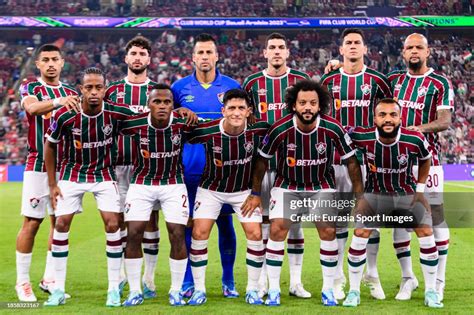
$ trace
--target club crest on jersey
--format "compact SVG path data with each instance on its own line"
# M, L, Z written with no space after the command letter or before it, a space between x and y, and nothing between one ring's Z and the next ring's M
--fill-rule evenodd
M172 136L171 140L174 145L179 145L181 142L181 136L180 134L176 134Z
M247 142L244 145L244 147L246 151L247 152L249 153L253 151L254 145L255 144L251 141Z
M122 91L120 92L119 92L115 95L117 95L117 98L124 98L125 97L125 93L126 92Z
M371 87L369 84L364 84L360 86L361 90L362 91L364 95L366 95L370 93Z
M401 84L397 84L394 86L394 90L399 90L403 87L402 86Z
M327 145L326 144L326 143L321 142L315 145L315 146L319 154L323 154L326 150Z
M223 104L224 98L224 96L225 92L221 92L223 93L218 93L217 96L220 103Z
M419 87L417 91L419 97L420 95L421 97L426 95L428 90L428 88L423 86L422 86L420 87Z
M406 164L408 160L406 155L404 154L402 154L397 157L398 162L402 165Z
M102 125L102 130L105 134L106 135L110 135L113 129L112 125L111 124L107 124L103 126Z
M131 204L129 203L125 203L124 208L124 212L127 213L128 213L131 207Z
M73 135L77 135L80 136L81 134L81 129L77 128L72 128L71 132L72 132Z
M289 143L287 146L287 150L289 151L292 150L290 151L295 151L297 147L297 145L293 143Z
M217 146L213 146L212 148L213 152L218 153L218 154L222 153L222 147Z
M37 207L39 205L40 201L38 198L31 198L30 200L30 204L33 209Z
M331 90L332 90L333 93L337 93L340 92L340 86L336 85L334 85Z
M258 89L257 92L259 96L265 96L267 91L266 89L260 88L262 89Z

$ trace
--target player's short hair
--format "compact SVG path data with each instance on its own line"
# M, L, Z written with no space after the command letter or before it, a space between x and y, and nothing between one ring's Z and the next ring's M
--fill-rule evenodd
M248 107L250 107L251 103L248 94L244 90L240 89L230 89L232 90L228 90L224 95L223 100L224 107L230 99L244 99Z
M82 84L84 83L84 79L86 75L92 75L90 74L100 75L103 77L104 81L105 84L106 80L106 76L104 72L100 69L95 67L90 67L86 69L82 72L81 78L81 82Z
M392 98L383 98L378 101L374 109L381 104L396 104L399 108L401 111L401 106L396 99Z
M207 33L202 33L198 35L195 37L193 49L193 52L195 47L198 42L209 42L209 41L213 42L216 48L216 53L217 51L217 43L213 36Z
M38 48L38 49L36 53L36 59L39 58L40 54L43 52L58 52L62 57L62 53L60 49L60 48L55 45L51 44L45 44Z
M287 108L290 113L294 113L295 111L294 107L296 104L298 93L301 91L314 91L318 94L319 102L320 113L324 114L328 112L330 105L330 97L327 89L317 82L312 80L301 80L291 87L287 88L285 98L285 103L287 104Z
M170 86L166 84L162 83L158 83L158 84L152 86L150 90L150 92L154 90L168 90L172 91Z
M267 36L265 42L265 48L268 47L268 42L273 39L280 39L284 41L286 46L287 40L286 36L280 33L276 32L274 32Z
M354 34L352 33L358 34L361 36L364 46L365 44L365 39L364 32L361 30L363 29L355 28L346 28L348 29L344 29L344 30L342 33L340 38L341 42L341 47L344 41L344 38L349 34Z
M147 50L149 55L151 55L151 41L145 37L140 35L139 35L133 38L127 43L125 49L127 55L129 51L133 46L134 46L142 48Z

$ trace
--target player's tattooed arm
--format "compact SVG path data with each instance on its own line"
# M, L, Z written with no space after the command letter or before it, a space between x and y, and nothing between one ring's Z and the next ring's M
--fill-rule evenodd
M268 160L262 156L258 156L253 166L252 174L252 191L245 201L241 207L242 211L242 216L246 216L250 217L255 209L258 207L261 207L261 196L260 198L261 191L262 181L268 166Z
M407 128L413 130L418 131L424 133L436 132L440 132L448 129L451 124L452 120L451 122L452 117L451 110L447 109L441 109L437 111L437 119L429 123L420 125L418 126L411 126Z
M78 96L74 95L58 98L51 100L39 101L36 97L32 96L25 98L22 105L27 112L31 115L42 115L46 114L59 107L64 106L70 111L80 112L80 100Z
M44 146L45 150L44 155L45 165L47 173L48 179L48 183L50 191L50 199L53 210L55 210L57 202L57 197L62 197L61 191L57 185L56 174L56 156L57 144L53 143L50 141L46 140Z
M357 199L361 198L363 195L364 188L363 187L362 180L362 176L360 168L360 165L355 155L353 155L346 159L345 162L346 164L348 169L348 173L352 183L353 188L353 192L355 193Z

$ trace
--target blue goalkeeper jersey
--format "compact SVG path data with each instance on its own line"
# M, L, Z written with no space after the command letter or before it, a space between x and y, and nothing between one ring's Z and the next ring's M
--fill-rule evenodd
M200 119L211 120L222 117L221 109L223 105L223 97L226 91L237 88L241 88L239 83L227 76L221 74L216 69L216 78L211 84L203 85L197 80L195 72L191 75L177 81L171 86L173 94L175 107L184 107L188 108L197 114ZM205 150L203 144L193 144L185 143L183 153L183 164L185 177L201 176L205 167L206 159Z

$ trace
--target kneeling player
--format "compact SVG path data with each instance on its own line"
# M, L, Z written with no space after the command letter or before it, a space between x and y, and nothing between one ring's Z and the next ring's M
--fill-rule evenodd
M204 143L207 157L206 168L197 192L194 210L192 240L190 254L191 265L195 286L195 292L187 303L191 305L200 305L206 302L205 275L208 258L207 249L208 239L213 225L219 215L223 204L230 204L237 215L246 235L247 241L247 252L246 256L248 279L245 299L248 304L260 304L264 303L258 296L258 282L264 257L264 249L261 231L262 216L259 210L248 216L241 215L241 207L250 192L251 166L256 153L255 149L270 125L262 121L248 126L247 120L250 115L250 110L248 96L243 90L234 89L226 92L224 96L224 104L222 111L224 118L201 124L194 131L190 139L190 143Z
M420 245L420 260L425 282L425 305L436 308L443 307L435 290L438 259L438 254L431 226L431 218L429 214L429 205L423 194L426 180L428 176L431 160L431 154L428 149L428 144L421 133L400 127L400 107L394 99L382 99L375 108L375 127L367 128L357 127L352 134L353 142L363 153L367 168L367 181L364 189L368 197L357 204L357 211L362 213L383 210L388 204L396 209L409 209L416 215L417 208L423 208L415 231L418 237ZM354 307L360 303L360 284L363 270L366 260L366 249L371 229L363 228L356 228L348 253L350 292L342 305ZM419 160L419 173L417 183L412 172L412 164Z
M285 101L291 114L286 116L275 123L265 137L259 150L260 155L255 164L253 179L252 194L247 200L243 208L245 213L250 212L261 203L259 195L261 191L261 185L265 170L266 160L271 158L277 151L280 157L277 178L271 193L272 198L270 210L270 218L271 222L270 235L266 251L266 262L269 280L269 288L268 297L264 304L271 306L280 305L280 276L284 253L284 241L287 236L290 225L290 218L285 213L285 199L297 200L304 196L318 199L324 193L332 194L335 190L334 172L331 166L335 149L339 152L341 159L346 160L353 186L355 192L362 193L362 185L360 167L351 144L350 137L336 120L324 114L328 109L330 100L326 90L317 83L309 80L298 81L292 88L288 88ZM334 279L338 258L338 252L335 226L330 224L316 224L321 241L320 256L323 277L322 298L323 304L327 306L336 306L337 302L334 296Z
M169 263L171 274L171 287L169 293L169 303L174 306L186 304L179 293L183 280L188 259L185 242L185 228L189 215L188 195L183 179L183 169L181 163L182 147L187 134L191 130L182 119L177 118L177 114L173 114L173 96L169 86L160 84L152 88L148 99L149 113L141 114L121 124L121 132L125 135L133 136L140 152L128 192L125 204L125 220L127 224L128 234L125 256L125 265L130 287L130 293L123 306L135 306L143 303L144 298L140 285L140 275L143 262L141 245L147 223L150 218L153 207L157 201L161 204L168 230L171 247Z

